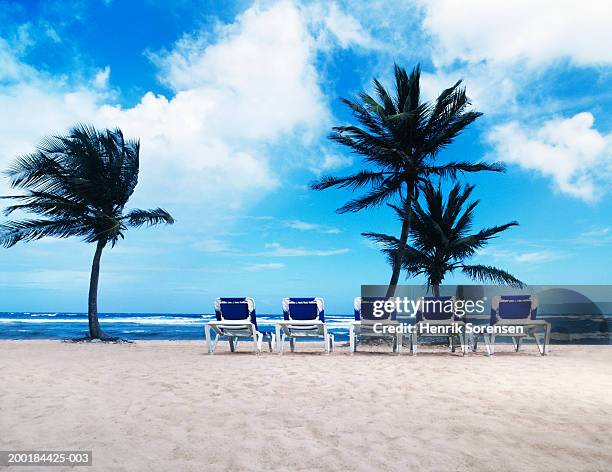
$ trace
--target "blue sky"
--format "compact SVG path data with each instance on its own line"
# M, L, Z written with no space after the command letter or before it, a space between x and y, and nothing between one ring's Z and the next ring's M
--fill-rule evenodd
M612 154L611 31L612 7L601 2L588 8L547 2L428 1L366 2L141 1L3 2L0 6L0 167L5 168L19 154L31 151L44 135L63 132L77 121L122 128L127 135L142 139L140 184L130 203L135 207L164 207L177 218L175 226L131 231L123 243L103 255L99 306L101 311L171 312L210 312L215 296L253 295L261 311L278 312L282 296L324 296L329 312L349 312L361 284L385 284L391 272L379 252L359 235L364 231L399 233L399 225L387 207L345 216L333 212L352 195L345 191L312 192L306 185L324 173L346 174L361 168L362 162L326 139L331 126L352 120L338 98L369 89L373 76L389 82L394 61L408 68L421 63L423 95L431 98L462 77L476 109L486 114L439 159L498 160L508 164L507 174L469 177L480 203L476 224L482 227L517 220L520 224L497 239L476 258L477 262L498 265L531 284L579 284L612 283L609 268L612 252ZM0 311L84 311L93 246L74 240L45 240L4 250L0 257ZM467 282L458 275L447 283ZM10 191L2 181L1 193Z

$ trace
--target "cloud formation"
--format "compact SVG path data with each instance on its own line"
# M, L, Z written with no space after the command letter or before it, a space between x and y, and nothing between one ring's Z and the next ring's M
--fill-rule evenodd
M554 118L535 128L526 126L516 121L496 126L488 133L488 140L495 148L495 157L509 163L513 163L552 179L556 191L587 201L597 201L610 187L610 179L612 175L612 134L603 134L594 128L594 117L590 112L577 113L572 118Z
M338 234L342 231L339 228L323 225L316 223L311 223L296 219L284 221L284 226L293 229L300 231L313 231L326 234Z
M286 268L285 264L281 263L259 263L257 264L249 265L244 267L244 270L250 272L254 271L271 270L278 270Z
M334 249L328 250L312 249L300 247L286 247L277 242L265 244L265 251L252 254L250 255L255 256L280 257L326 257L344 254L351 251L347 248Z
M482 0L466 0L459 2L452 0L419 1L425 13L422 25L425 31L436 39L433 60L438 65L448 65L458 60L476 64L482 61L507 62L525 60L527 64L538 65L566 58L578 66L612 64L612 50L608 47L612 42L612 30L609 26L609 20L612 16L612 3L603 1L590 2L580 7L572 0L514 0L510 2Z
M230 24L219 24L213 32L204 31L184 36L170 49L151 56L159 68L159 77L175 93L170 97L146 92L135 106L125 108L117 104L115 98L118 91L112 89L112 71L107 65L87 80L53 75L30 66L21 59L19 49L0 38L0 107L7 118L0 123L3 145L0 166L4 168L16 155L32 151L35 144L45 135L63 132L76 122L89 122L101 127L121 127L127 136L141 138L141 181L134 196L135 205L155 194L155 204L170 205L190 203L208 205L208 209L236 209L253 203L279 186L279 176L273 150L284 142L291 141L293 147L306 146L323 134L328 127L331 112L319 85L320 81L315 64L320 45L315 36L325 28L342 47L355 42L362 44L363 33L351 18L333 5L325 11L330 14L323 22L290 0L264 6L256 4L246 10ZM324 160L324 167L332 164Z

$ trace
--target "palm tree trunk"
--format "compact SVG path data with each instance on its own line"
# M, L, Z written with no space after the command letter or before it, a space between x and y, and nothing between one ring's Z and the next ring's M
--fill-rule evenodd
M432 289L434 297L439 298L440 296L440 285L438 284L434 284L432 287Z
M88 303L88 312L89 334L92 339L102 339L108 336L101 330L98 319L97 298L101 255L107 241L99 240L97 244L92 266L90 280Z
M411 185L408 190L407 195L404 201L404 206L405 216L402 221L402 229L399 242L399 246L394 258L392 270L392 274L387 291L386 296L388 298L394 296L401 272L402 262L411 226L412 212L412 205L414 192Z

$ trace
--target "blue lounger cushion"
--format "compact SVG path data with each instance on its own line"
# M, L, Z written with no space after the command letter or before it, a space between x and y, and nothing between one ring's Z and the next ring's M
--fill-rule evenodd
M422 310L417 311L416 316L416 322L431 320L429 321L456 320L461 319L453 316L455 311L444 311L444 307L448 306L447 302L454 297L449 296L442 297L423 297L424 302L435 302L439 301L441 303L424 303L422 312Z
M256 309L250 310L249 303L246 298L220 298L219 309L215 311L216 318L218 321L229 320L233 321L244 320L250 321L255 327L257 330Z
M396 310L394 310L390 313L385 310L383 316L374 316L374 302L380 301L384 302L390 299L387 297L361 297L360 303L358 307L356 306L354 310L355 321L365 320L369 321L382 320L396 320L397 316Z
M491 310L491 324L496 323L498 319L515 320L525 319L523 320L536 319L537 312L537 308L532 309L532 297L529 295L510 295L501 297L497 314L493 307Z
M324 322L324 310L320 310L316 300L313 296L308 298L290 298L287 308L283 314L285 320L296 320L300 321L317 320Z

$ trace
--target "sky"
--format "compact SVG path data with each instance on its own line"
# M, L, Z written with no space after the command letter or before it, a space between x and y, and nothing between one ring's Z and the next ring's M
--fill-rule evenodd
M141 139L140 183L127 207L163 207L175 217L176 225L133 230L102 258L99 303L100 312L210 313L216 296L254 296L259 311L277 313L284 296L323 296L329 313L349 313L362 284L387 284L391 271L380 251L360 235L364 230L398 235L401 227L390 208L383 207L354 214L336 214L335 210L354 195L345 190L311 191L308 184L325 174L346 175L365 167L361 159L327 139L332 126L355 122L339 98L370 90L375 76L390 86L394 62L408 69L421 64L423 97L430 100L461 78L476 110L485 113L438 159L505 162L507 173L470 176L459 180L476 185L473 196L479 200L475 229L517 220L520 225L502 234L474 258L472 262L502 267L529 284L610 284L612 252L612 53L611 2L538 1L491 2L487 0L325 1L117 1L9 1L0 2L0 169L6 169L17 156L33 151L44 136L62 134L80 121L100 127L120 127L127 136ZM87 289L94 247L76 239L47 239L0 250L0 311L86 311ZM0 179L0 195L11 193L5 178ZM444 283L469 283L463 276L449 277ZM405 283L424 283L422 279L407 279Z

